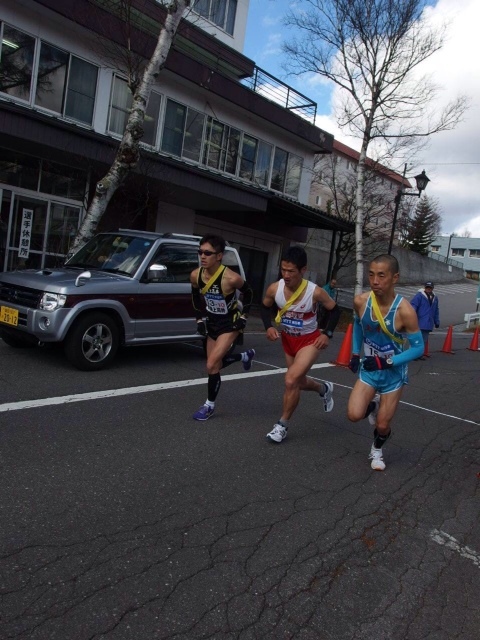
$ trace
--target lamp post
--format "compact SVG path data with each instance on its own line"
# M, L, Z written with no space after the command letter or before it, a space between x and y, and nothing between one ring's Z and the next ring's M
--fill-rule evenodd
M450 233L449 241L448 245L446 258L445 262L448 263L450 249L452 238L455 234L453 232L451 235Z
M424 191L430 179L426 175L424 170L418 175L414 177L418 191L419 192L407 192L402 189L406 174L407 168L407 164L405 164L402 179L402 183L398 190L394 200L395 202L395 208L388 250L388 254L391 254L397 218L402 196L415 196L420 197L423 190Z

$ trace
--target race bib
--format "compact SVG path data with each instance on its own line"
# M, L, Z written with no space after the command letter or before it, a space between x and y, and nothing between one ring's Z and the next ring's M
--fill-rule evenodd
M396 354L396 352L393 343L389 342L385 344L380 345L374 341L366 337L364 345L364 354L366 357L371 356L377 356L383 358L391 357Z
M219 294L212 294L210 293L205 295L205 300L207 311L212 314L219 315L226 315L228 312L227 304L223 296Z

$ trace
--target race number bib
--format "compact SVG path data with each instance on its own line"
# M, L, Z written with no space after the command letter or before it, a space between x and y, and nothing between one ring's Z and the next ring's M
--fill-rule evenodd
M219 315L226 315L228 312L227 304L223 296L219 294L214 294L210 293L205 295L205 300L207 311L212 314Z
M373 340L366 338L364 345L364 354L366 357L371 356L377 356L383 358L392 357L396 352L393 343L389 342L385 344L380 345Z

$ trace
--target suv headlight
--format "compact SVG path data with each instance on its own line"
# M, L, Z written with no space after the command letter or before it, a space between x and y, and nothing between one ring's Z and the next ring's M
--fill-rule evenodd
M66 302L66 295L46 292L42 297L39 304L39 309L47 311L53 311L64 306Z

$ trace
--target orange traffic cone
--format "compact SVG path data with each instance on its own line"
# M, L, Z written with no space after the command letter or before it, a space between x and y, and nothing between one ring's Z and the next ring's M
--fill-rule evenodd
M352 352L353 334L353 322L348 327L344 338L336 361L330 363L339 366L348 367L351 357Z
M453 326L450 326L448 330L446 338L443 346L441 350L440 351L444 353L453 354L452 347Z
M479 351L479 326L477 326L473 335L472 340L470 345L467 349L474 351Z

